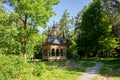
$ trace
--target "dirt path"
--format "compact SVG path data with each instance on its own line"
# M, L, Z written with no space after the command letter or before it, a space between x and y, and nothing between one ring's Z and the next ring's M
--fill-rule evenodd
M80 80L92 80L94 77L95 79L95 77L99 71L99 70L103 65L103 63L99 62L95 62L95 66L93 67L87 68L85 72L77 79Z

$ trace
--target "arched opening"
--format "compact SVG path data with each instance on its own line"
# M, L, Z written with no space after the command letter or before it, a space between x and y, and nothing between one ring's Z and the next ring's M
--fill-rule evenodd
M52 56L55 56L55 49L52 49Z
M59 49L57 49L56 52L56 56L59 56Z
M61 56L63 56L63 49L61 49L60 52Z

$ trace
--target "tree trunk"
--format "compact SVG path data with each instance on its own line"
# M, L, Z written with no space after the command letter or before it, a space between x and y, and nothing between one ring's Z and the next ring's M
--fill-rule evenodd
M98 60L102 59L100 57L101 50L98 50L96 56L96 60L98 57Z
M23 53L22 51L23 56L25 59L26 61L27 57L27 53L26 49L27 41L27 31L26 33L27 27L27 15L24 15L24 20L22 20L23 22L23 27L25 32L23 38L24 42L23 40L22 46L24 47Z
M27 55L25 51L23 54L24 59L26 60L27 59Z

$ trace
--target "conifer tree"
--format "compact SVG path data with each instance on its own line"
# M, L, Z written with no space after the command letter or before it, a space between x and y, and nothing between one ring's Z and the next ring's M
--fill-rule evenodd
M101 0L93 0L87 8L83 13L82 18L82 20L80 24L78 24L79 28L79 29L81 32L78 36L77 42L78 46L77 44L78 51L79 49L82 53L83 51L84 56L87 57L92 56L96 57L105 56L112 56L112 55L115 51L113 50L117 47L117 43L115 39L111 33L112 31L112 25L110 24L110 20L108 16L105 12L101 4Z

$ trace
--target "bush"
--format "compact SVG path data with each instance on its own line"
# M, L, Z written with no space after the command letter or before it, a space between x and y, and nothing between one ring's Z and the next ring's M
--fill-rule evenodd
M46 67L44 63L42 62L41 62L37 65L36 63L36 66L33 71L33 74L36 76L41 76L45 73Z
M103 75L105 75L111 71L112 69L108 67L102 67L100 70L100 74Z
M23 58L19 56L11 55L8 56L0 54L0 80L7 80L16 79L20 78L20 74L21 74L24 67L26 63L25 62Z
M95 63L90 61L86 61L81 64L85 67L91 67L95 65Z

